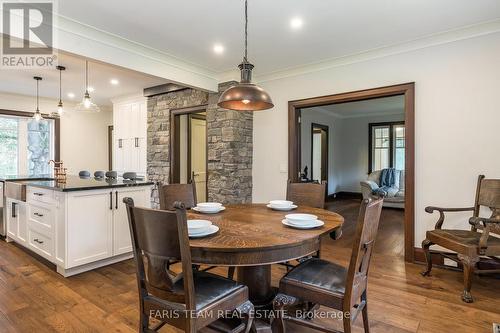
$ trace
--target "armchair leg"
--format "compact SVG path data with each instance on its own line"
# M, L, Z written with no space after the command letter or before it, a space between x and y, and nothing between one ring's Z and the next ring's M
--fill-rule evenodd
M471 289L473 273L476 265L479 260L479 257L471 257L460 254L458 254L458 259L462 262L463 266L464 274L464 290L462 296L462 300L467 303L473 303L473 298L470 292Z
M425 255L426 263L426 270L421 272L421 275L424 276L430 276L430 273L432 269L432 260L430 250L430 246L434 244L428 239L425 239L422 243L422 247Z

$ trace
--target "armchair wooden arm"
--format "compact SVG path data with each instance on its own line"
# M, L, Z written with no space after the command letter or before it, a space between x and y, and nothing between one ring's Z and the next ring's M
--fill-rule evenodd
M435 229L441 229L442 225L444 221L445 217L444 213L447 212L460 212L473 211L476 209L473 207L453 208L446 208L431 206L429 206L424 209L428 213L433 213L434 211L438 211L440 215L439 219L438 220L435 225Z
M500 224L500 219L491 218L477 217L472 217L469 219L469 223L473 225L477 228L481 222L483 225L483 230L479 243L479 254L481 255L485 255L488 246L487 242L489 237L490 229L490 224Z

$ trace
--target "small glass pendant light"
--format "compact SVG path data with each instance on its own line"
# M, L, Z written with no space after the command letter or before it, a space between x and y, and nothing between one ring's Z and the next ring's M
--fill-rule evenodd
M84 96L82 102L77 105L76 108L77 111L98 112L100 112L100 108L94 103L92 102L88 89L89 85L88 84L88 61L86 60L85 64L86 64L85 85L85 91Z
M38 122L44 119L39 109L39 81L42 80L42 77L36 76L34 78L36 81L36 109L34 114L33 115L33 119Z
M238 84L229 88L222 93L218 101L218 106L227 109L242 111L257 111L272 108L274 105L269 94L265 90L258 86L251 83L251 76L254 65L248 62L247 57L248 52L247 48L248 32L248 5L247 0L245 0L245 47L243 60L239 67L241 74L241 79Z
M62 70L63 72L66 68L63 66L57 66L56 69L59 70L59 101L57 107L57 112L52 112L50 117L57 118L61 117L64 112L63 104L62 99Z

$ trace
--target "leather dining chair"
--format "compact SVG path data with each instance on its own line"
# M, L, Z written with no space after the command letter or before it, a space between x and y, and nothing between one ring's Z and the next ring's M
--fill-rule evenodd
M357 223L352 253L349 266L347 268L331 262L317 258L312 258L303 262L289 272L280 280L279 291L273 302L273 307L280 314L273 322L273 332L285 332L285 321L290 321L300 325L326 332L338 332L340 331L321 326L311 320L307 320L287 313L287 308L295 306L301 303L308 302L335 309L343 312L343 322L344 332L349 333L356 318L362 312L364 328L364 332L369 332L369 326L367 304L367 291L368 273L375 240L377 233L383 201L383 198L373 201L366 199L362 202ZM348 312L349 316L344 315Z
M243 318L236 331L249 332L252 324L252 318L250 314L253 310L253 305L248 299L248 287L220 276L205 272L193 270L191 260L185 207L179 202L174 204L175 211L158 210L136 207L132 198L124 198L127 209L130 230L131 234L139 293L140 309L140 333L148 333L155 332L163 326L167 324L188 332L193 333L212 324L225 313L238 314ZM167 269L165 263L170 260L178 260L182 262L182 271L179 275ZM155 327L149 328L151 317L161 322Z
M189 209L195 207L197 204L196 189L196 185L193 179L187 184L168 184L160 185L159 189L160 205L160 209L165 210L173 210L175 202L182 202L188 210ZM233 267L228 267L228 278L232 279L234 278L235 268ZM202 269L203 271L207 271L216 268L216 266L210 266ZM169 266L177 262L169 262L168 264ZM198 266L195 267L199 268Z
M310 207L324 209L326 196L326 182L322 181L321 183L313 182L298 182L294 183L289 180L287 186L286 200L290 201L299 206L308 206ZM341 229L330 234L331 239L338 239L341 234ZM281 264L286 266L288 270L296 266L288 262L286 262ZM309 258L310 257L300 258L298 260L299 262ZM320 250L313 256L318 257L320 256Z
M324 208L326 192L326 182L319 183L311 182L306 183L304 182L299 182L295 183L288 181L287 187L286 200L293 201L295 205L300 205L323 209Z
M197 202L196 189L196 183L192 180L187 184L166 184L160 185L159 191L160 203L160 209L165 210L174 210L174 203L178 201L183 203L185 205L186 209L190 209L196 206Z

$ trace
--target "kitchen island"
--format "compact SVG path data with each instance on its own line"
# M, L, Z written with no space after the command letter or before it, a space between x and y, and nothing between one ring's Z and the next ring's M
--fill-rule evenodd
M64 276L70 276L133 257L127 214L123 201L123 197L132 197L138 206L150 207L150 199L153 183L146 181L111 180L68 176L65 183L59 183L53 180L35 180L5 181L7 235L6 240L15 242L29 249L57 266L57 272Z

